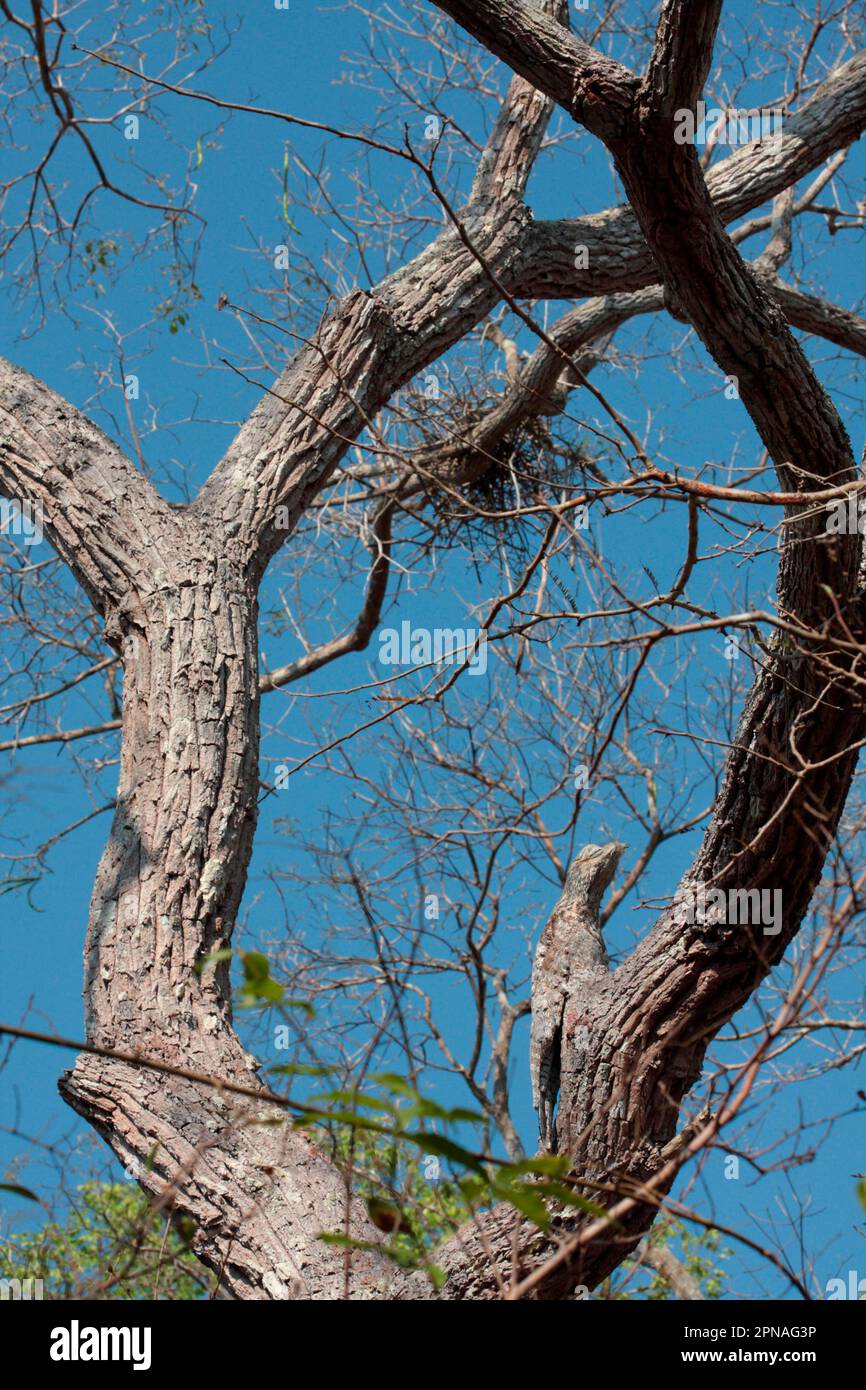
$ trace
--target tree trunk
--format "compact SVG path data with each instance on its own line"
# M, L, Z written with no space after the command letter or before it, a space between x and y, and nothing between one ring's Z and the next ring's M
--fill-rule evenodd
M251 582L225 558L215 558L201 523L167 524L155 549L148 591L136 593L110 621L107 634L124 656L123 742L117 812L96 880L87 931L85 1005L89 1043L257 1089L256 1066L232 1028L228 965L200 966L207 956L228 946L245 882L255 825L258 787L257 602ZM338 1172L304 1135L287 1127L284 1113L211 1087L87 1053L61 1081L62 1095L105 1137L119 1157L168 1208L191 1215L197 1227L193 1247L237 1298L338 1297L342 1289L342 1264L315 1236L345 1226L346 1193Z
M123 736L118 809L97 876L87 932L85 1002L89 1043L252 1090L252 1097L108 1056L82 1055L60 1085L64 1095L164 1205L193 1218L195 1250L239 1298L426 1297L431 1287L422 1274L393 1276L374 1250L345 1257L319 1241L320 1232L339 1230L376 1243L377 1230L350 1205L340 1170L272 1105L232 1027L228 966L201 964L230 943L249 863L258 795L257 587L269 561L344 454L397 387L446 351L504 299L620 294L565 316L560 347L572 352L629 315L659 307L648 286L663 283L665 304L693 325L723 371L738 377L743 399L789 493L814 480L843 485L857 476L846 433L773 300L780 299L789 318L859 351L864 324L754 275L731 245L723 226L782 190L860 134L866 124L866 59L861 53L830 74L788 124L778 150L746 148L704 176L694 154L670 140L671 112L696 101L707 73L720 6L713 0L664 4L652 61L643 80L567 34L563 0L531 7L516 0L450 0L439 5L524 75L513 82L482 159L469 204L418 257L372 289L356 289L335 306L251 417L191 508L171 509L101 432L39 383L0 361L4 429L0 442L0 481L4 494L44 504L49 537L106 621L106 638L124 658ZM445 1299L496 1298L524 1279L523 1296L560 1299L602 1280L639 1241L675 1175L670 1162L681 1102L699 1075L707 1044L782 955L803 920L839 819L866 724L860 687L864 633L858 536L823 536L820 512L791 505L778 577L782 623L743 715L711 824L685 883L733 889L784 886L784 923L778 937L747 930L684 928L668 911L594 996L590 1014L566 1019L558 1139L586 1196L616 1209L616 1226L560 1213L548 1237L501 1205L449 1243L437 1258L449 1275ZM535 223L522 197L554 100L605 142L616 161L631 205L580 219ZM440 453L450 477L537 403L539 386L559 379L563 365L548 338L513 393L460 447ZM438 464L425 453L421 482L436 483Z

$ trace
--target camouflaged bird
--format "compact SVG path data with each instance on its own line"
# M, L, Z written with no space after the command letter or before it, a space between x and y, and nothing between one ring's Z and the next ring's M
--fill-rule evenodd
M563 891L542 932L532 970L531 999L532 1012L530 1058L534 1107L538 1111L540 1149L554 1152L556 1144L554 1113L559 1092L563 1022L567 1004L595 975L608 969L600 922L601 898L612 879L625 846L615 841L602 846L588 845L577 854L568 871Z

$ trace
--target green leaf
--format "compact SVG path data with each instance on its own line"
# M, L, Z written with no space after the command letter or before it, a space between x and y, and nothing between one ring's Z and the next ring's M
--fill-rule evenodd
M393 1129L361 1116L356 1111L346 1111L336 1110L327 1114L327 1120L333 1124L342 1124L357 1130L393 1137ZM321 1124L323 1118L321 1114L313 1113L312 1108L308 1112L300 1114L297 1119L293 1121L293 1127L305 1127L311 1124Z
M401 1112L404 1118L421 1119L425 1118L446 1120L448 1112L445 1108L433 1101L417 1096L410 1107L404 1107Z
M415 1144L424 1152L436 1154L449 1159L459 1166L486 1176L486 1172L480 1160L469 1151L446 1137L432 1133L420 1131L406 1133L406 1139Z
M483 1123L483 1116L476 1112L462 1108L448 1109L429 1099L422 1097L416 1093L412 1106L402 1112L405 1118L423 1118L438 1119L447 1124L467 1123L478 1124Z
M327 1244L351 1249L380 1251L383 1247L377 1242L357 1240L346 1236L341 1233L319 1232L318 1239Z
M331 1100L345 1106L354 1107L382 1112L392 1115L396 1112L392 1102L360 1094L355 1091L344 1091L338 1090L326 1093L323 1099Z
M543 1231L547 1232L550 1222L550 1217L544 1202L534 1189L523 1187L513 1187L507 1184L494 1184L493 1188L494 1194L514 1207Z
M485 1117L478 1112L459 1107L446 1110L445 1117L446 1121L450 1123L462 1123L483 1124Z
M264 1001L270 1003L277 1003L282 1001L284 991L281 985L271 978L269 962L266 956L258 952L241 952L244 970L243 1003L247 1006L256 1001Z
M571 1165L571 1161L567 1155L541 1155L530 1159L525 1159L508 1166L508 1171L516 1175L529 1174L541 1176L555 1177L564 1176L568 1171Z
M148 1199L130 1182L106 1183L93 1181L77 1186L60 1219L49 1220L36 1231L11 1232L0 1244L0 1278L31 1276L45 1281L46 1295L62 1300L199 1300L209 1297L213 1281L183 1242L174 1224L166 1225L166 1212L154 1212Z
M384 1072L373 1074L371 1079L393 1093L400 1094L414 1098L418 1094L407 1080L399 1074Z
M332 1074L332 1068L297 1063L271 1064L267 1069L270 1073L278 1074L322 1077L326 1077Z
M282 997L280 1002L283 1009L295 1009L304 1012L307 1016L311 1017L315 1016L315 1010L308 1000L291 997ZM315 1069L311 1069L311 1074L315 1073Z
M483 1178L475 1176L465 1176L458 1179L456 1184L468 1206L473 1207L487 1198L490 1188L486 1173Z
M544 1195L563 1205L572 1207L596 1218L610 1220L611 1224L615 1226L619 1223L607 1213L604 1208L581 1196L565 1185L552 1182L541 1182L534 1185L535 1189Z
M0 883L0 896L15 891L26 889L28 906L34 911L41 913L43 910L37 907L31 896L33 886L40 881L38 876L17 878L8 878Z
M288 171L289 165L288 148L287 144L284 148L284 153L282 173L282 210L284 220L291 230L297 234L302 235L299 229L292 221L289 216L288 207Z

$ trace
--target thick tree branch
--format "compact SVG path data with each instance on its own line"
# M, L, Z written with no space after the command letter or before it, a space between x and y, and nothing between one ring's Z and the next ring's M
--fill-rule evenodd
M779 147L748 146L704 178L694 152L669 138L672 101L693 94L706 69L715 5L688 7L701 18L694 36L667 33L668 4L647 83L580 43L553 17L514 0L441 4L517 70L459 233L449 226L419 257L371 291L355 290L331 311L251 417L191 509L170 509L104 435L24 373L0 366L0 396L11 415L0 440L0 483L11 495L43 504L50 536L101 612L124 659L123 745L117 812L95 885L87 937L87 1037L97 1048L126 1054L142 1049L171 1068L160 1080L116 1056L83 1055L62 1090L124 1158L139 1160L145 1187L196 1220L195 1250L243 1297L339 1296L344 1265L317 1242L320 1229L338 1226L375 1240L369 1221L345 1218L343 1176L303 1136L274 1125L271 1104L217 1093L181 1072L220 1076L255 1094L256 1070L233 1031L225 956L243 893L255 825L258 778L257 585L265 566L345 452L397 388L484 318L502 294L608 295L567 315L559 330L573 352L627 315L656 307L660 279L669 305L691 322L722 369L739 379L742 399L776 463L791 518L779 571L779 608L810 641L799 648L788 630L774 642L747 704L713 818L684 888L710 883L731 891L785 885L780 931L685 924L669 909L627 960L563 1021L564 1063L558 1138L586 1195L629 1193L616 1231L598 1221L580 1245L581 1219L568 1212L559 1228L563 1249L502 1207L448 1245L446 1299L497 1297L501 1281L527 1277L533 1298L554 1298L603 1278L646 1231L676 1167L668 1158L682 1099L698 1077L708 1041L780 958L804 916L838 821L866 722L859 693L864 626L857 580L859 536L826 536L795 499L816 480L843 486L856 477L848 438L763 280L739 258L722 225L775 195L861 133L866 120L866 65L862 53L830 77L786 126ZM607 141L633 208L536 228L520 199L553 100ZM563 370L549 344L529 361L473 444L486 450L507 422L526 417ZM362 636L375 617L385 578L384 545L361 615ZM358 1257L356 1276L381 1291L387 1280L374 1252ZM575 270L575 242L588 246L589 270ZM790 291L789 312L820 317ZM418 1278L398 1281L399 1293L417 1290Z
M779 571L779 608L820 638L804 653L782 638L774 642L743 713L724 782L704 843L679 892L692 893L707 883L729 892L784 887L783 919L769 936L758 923L687 921L672 907L609 980L599 982L593 1007L565 1016L561 1104L557 1120L559 1149L569 1153L588 1196L600 1188L631 1191L658 1175L658 1196L670 1185L665 1160L682 1099L699 1075L707 1043L751 994L797 932L818 881L845 799L866 721L857 689L862 663L856 643L846 657L834 649L833 637L864 633L862 597L857 589L859 536L825 536L821 518L792 509ZM782 489L796 489L804 480L855 481L856 471L846 431L775 306L726 236L693 147L673 141L667 96L644 83L626 132L607 139L668 296L698 332L723 371L739 378L742 399L776 463ZM595 1222L593 1238L545 1264L554 1249L501 1208L492 1213L478 1233L468 1231L443 1257L451 1275L445 1291L452 1298L496 1296L496 1270L502 1278L517 1266L535 1273L523 1285L539 1298L562 1298L577 1283L595 1284L616 1266L653 1219L655 1204L629 1203L616 1231ZM558 1236L585 1223L566 1214ZM560 84L553 78L546 89L555 97Z
M671 122L677 109L693 108L701 95L712 63L713 47L722 9L722 0L665 0L661 10L653 51L641 89L640 99L653 109L656 115Z
M502 58L536 88L546 93L589 130L603 138L620 131L637 81L629 70L592 48L538 8L517 0L443 0L437 6L458 22L491 52Z
M492 309L499 298L493 283L450 226L422 253L371 291L354 291L326 316L313 342L305 345L255 410L200 493L194 509L198 515L216 518L225 528L232 550L252 573L259 576L350 445L397 389L464 335ZM549 119L551 103L520 80L512 81L482 159L479 174L463 217L474 241L498 273L509 278L518 259L529 215L520 199ZM559 0L549 0L551 10L560 11Z
M553 104L552 100L523 77L515 76L512 80L485 148L479 161L469 200L470 204L485 204L497 199L522 198L531 172L542 143ZM538 9L566 28L569 17L568 0L539 0Z
M105 616L122 604L135 604L137 590L152 588L160 561L159 526L171 526L171 509L116 445L70 404L20 368L0 358L0 494L39 509L47 535L101 614Z
M649 1265L664 1279L680 1300L703 1300L704 1296L698 1282L687 1268L667 1246L654 1244L647 1240L640 1246L640 1260Z
M846 350L866 357L866 319L841 307L785 284L778 276L771 274L765 277L758 268L763 282L791 325L833 343Z
M786 118L780 135L772 141L758 141L742 147L712 167L705 179L720 220L728 224L779 194L841 150L856 142L866 127L866 51L861 51L829 75L797 112ZM659 273L632 209L626 205L578 219L534 223L527 231L521 272L511 286L514 293L531 297L569 297L637 289L655 281ZM575 266L575 246L586 247L585 269Z
M397 388L442 353L489 313L499 297L490 277L451 228L409 264L371 292L355 291L327 316L314 343L304 346L251 416L196 501L196 513L224 526L234 552L258 574L289 534L308 503L325 484L347 448ZM525 88L513 83L488 151L497 187L514 190L515 198L489 198L490 180L485 174L479 196L461 215L469 237L493 274L512 294L566 297L645 288L658 280L659 270L630 209L620 208L569 222L533 224L516 195L525 182L529 158L547 121L547 105L528 100ZM711 172L708 183L728 220L759 204L857 136L866 124L866 56L858 55L830 77L787 125L779 151L768 161L759 148L745 147ZM576 269L575 247L586 247L587 269Z

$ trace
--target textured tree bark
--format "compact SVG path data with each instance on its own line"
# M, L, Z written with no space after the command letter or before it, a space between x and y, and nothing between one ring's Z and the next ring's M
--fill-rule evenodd
M227 965L199 968L207 955L228 946L245 880L255 826L258 785L258 695L255 592L250 579L214 550L203 525L189 517L170 516L155 545L150 589L127 601L107 632L124 657L122 758L117 812L96 880L87 932L85 994L88 1041L250 1087L258 1086L254 1059L246 1054L232 1028ZM319 1231L342 1228L345 1192L337 1171L273 1107L106 1058L84 1054L60 1085L65 1098L106 1137L123 1160L135 1163L145 1187L197 1221L194 1247L237 1297L340 1296L340 1263L315 1239Z
M77 412L26 374L0 362L0 488L8 495L42 502L49 536L105 619L107 639L124 658L123 743L118 808L95 884L87 934L85 997L89 1041L256 1089L256 1068L233 1032L226 966L198 969L204 957L229 943L246 876L256 816L258 719L255 594L266 565L359 431L393 391L478 323L506 290L514 295L618 295L575 310L561 328L569 352L633 313L658 309L660 279L668 302L692 322L722 370L738 376L743 400L775 460L783 489L797 491L805 469L837 484L855 476L846 432L769 294L767 276L748 269L722 228L859 136L866 123L866 56L859 55L830 77L789 123L778 151L743 149L704 180L693 154L670 139L671 112L694 98L709 59L718 5L665 5L652 63L644 82L567 35L559 0L540 11L510 0L441 4L518 71L461 219L466 240L449 226L422 255L371 291L356 291L338 305L257 408L191 508L172 509L111 443ZM783 929L775 938L743 929L684 927L666 912L628 960L598 986L590 1020L569 1018L557 1136L588 1196L664 1175L682 1100L698 1076L707 1043L781 956L804 916L848 790L858 740L865 736L858 656L840 657L841 620L863 638L858 537L820 535L818 519L799 516L789 528L779 574L779 605L802 637L777 639L744 711L717 808L686 885L785 888ZM342 1297L345 1261L317 1239L321 1230L347 1229L344 1179L303 1134L283 1125L262 1091L262 1103L117 1060L85 1055L62 1081L63 1094L128 1163L138 1162L144 1187L196 1221L195 1250L238 1298ZM534 1298L562 1298L605 1277L638 1242L655 1213L645 1200L563 1256L559 1242L580 1236L588 1221L563 1214L549 1238L500 1207L442 1251L449 1299L498 1297L512 1280L532 1276ZM554 99L608 142L632 204L591 218L535 225L521 198ZM561 368L545 347L527 366L514 392L469 441L483 448L554 382ZM351 1296L429 1297L422 1277L391 1276L374 1252L353 1256ZM856 347L863 323L774 285L785 315ZM378 1239L367 1219L353 1210L347 1227L367 1241ZM589 269L575 270L575 244L589 247Z
M823 517L805 514L787 529L778 578L779 608L808 634L798 649L788 637L777 638L740 721L723 787L701 850L681 888L784 888L784 923L777 936L764 935L760 926L682 924L671 909L596 994L590 1017L566 1014L557 1138L587 1196L634 1191L663 1174L682 1099L698 1078L708 1042L748 998L798 930L817 883L850 786L858 743L866 731L859 685L863 664L858 652L840 660L827 637L864 639L864 598L858 584L859 537L823 535ZM836 483L857 477L850 444L840 419L778 312L726 236L692 148L672 139L672 112L696 101L710 57L719 3L688 5L669 0L662 11L653 59L624 128L608 141L635 213L669 294L725 372L739 377L741 395L778 468L781 489L797 491L805 472ZM645 1200L621 1215L617 1226L573 1246L569 1258L552 1260L556 1246L500 1208L479 1233L466 1231L461 1246L448 1252L446 1297L489 1297L491 1266L536 1276L533 1298L567 1298L578 1284L592 1287L616 1267L651 1223L657 1207ZM598 1223L564 1214L557 1236L567 1239ZM447 5L476 33L482 26L464 5ZM504 55L521 71L525 45L516 39ZM674 1174L655 1182L655 1197L665 1195Z
M323 1231L339 1231L374 1244L382 1238L361 1209L348 1203L343 1174L269 1102L233 1029L227 965L199 969L204 958L229 944L245 882L255 824L258 778L257 588L267 564L354 438L395 389L472 328L499 298L489 274L450 227L426 251L372 292L351 293L323 322L317 340L299 353L244 427L192 508L171 509L113 444L75 410L24 372L0 361L0 487L7 495L43 504L46 532L106 621L105 637L123 657L124 690L121 771L117 811L94 887L86 941L85 1002L88 1042L261 1091L261 1105L211 1086L86 1053L60 1084L63 1095L104 1137L150 1192L195 1222L194 1249L238 1298L338 1298L346 1295L347 1261L318 1239ZM516 78L494 129L465 218L475 245L506 278L519 258L527 212L520 199L550 112L550 101ZM389 1289L390 1266L360 1251L351 1260L351 1296Z

